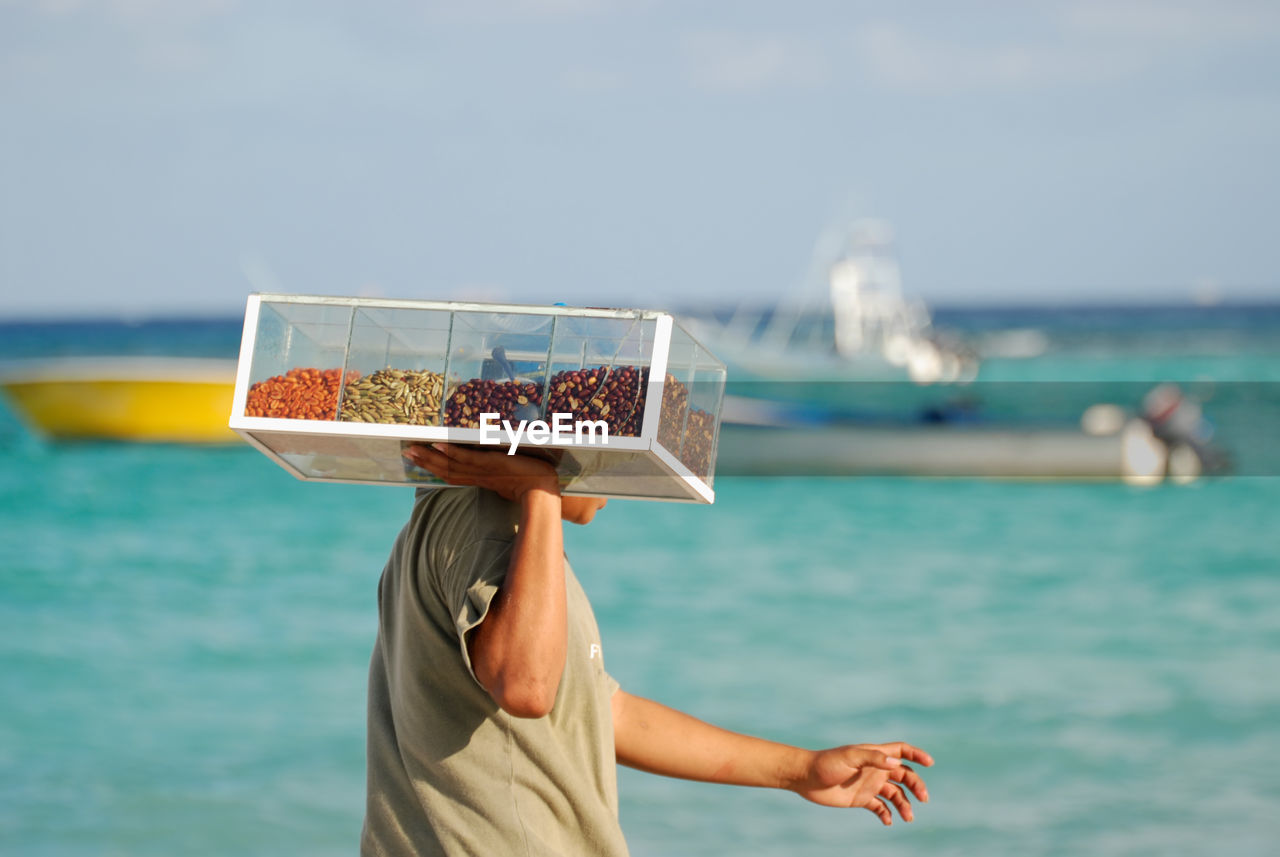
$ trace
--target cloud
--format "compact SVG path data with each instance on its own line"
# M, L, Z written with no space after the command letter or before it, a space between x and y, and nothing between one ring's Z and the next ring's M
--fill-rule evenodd
M421 14L427 20L457 22L473 24L505 24L543 21L552 22L613 16L635 7L647 4L648 0L549 0L470 0L466 3L455 0L412 0Z
M860 28L852 40L854 60L864 76L890 90L921 93L1016 90L1102 84L1153 72L1170 63L1181 63L1190 54L1220 54L1251 45L1276 41L1280 33L1280 8L1249 1L1162 0L1091 0L1038 7L1044 13L1006 19L1014 25L1002 39L996 27L967 36L951 33L932 35L920 19L910 25L894 20L881 20Z
M961 91L1014 90L1073 83L1095 83L1130 69L1133 59L1120 51L1080 51L1030 42L991 45L971 44L934 38L893 23L880 23L865 28L854 37L854 54L860 67L871 80L891 90L922 93L949 93Z
M588 94L595 94L615 92L623 88L628 79L620 72L616 70L584 65L577 65L569 68L560 75L560 82L564 89L570 92Z
M512 7L519 11L542 15L571 15L592 14L605 11L609 5L603 0L513 0Z
M1111 39L1135 39L1167 45L1175 43L1225 47L1244 42L1275 38L1280 32L1280 8L1272 2L1250 2L1246 0L1110 0L1090 0L1066 5L1060 14L1066 26L1079 34Z
M176 20L193 21L230 12L237 6L236 0L184 0L175 3L168 0L31 0L27 3L11 2L5 5L24 6L49 16L59 17L77 14L92 13L115 19L135 21L152 20L172 21Z
M779 87L812 87L825 82L830 75L820 43L813 40L779 34L745 34L725 32L701 32L684 38L684 51L690 65L690 74L695 85L703 89L725 91L743 91Z
M2 4L7 16L26 17L30 35L20 48L19 71L48 75L49 68L85 66L87 57L114 66L127 65L150 71L166 72L193 68L208 61L206 30L215 22L234 15L238 6L237 0L184 0L175 3L162 0L13 0Z

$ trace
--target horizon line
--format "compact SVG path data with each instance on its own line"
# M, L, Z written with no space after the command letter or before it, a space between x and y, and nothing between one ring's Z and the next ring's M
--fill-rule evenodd
M1130 310L1179 309L1211 311L1217 309L1280 308L1280 295L1270 296L1250 295L1205 302L1188 297L1176 298L1151 298L1131 297L1108 299L1092 296L1075 299L1050 298L1005 300L994 298L975 298L925 304L931 313L945 313L975 311ZM243 320L243 312L208 308L184 310L168 309L151 312L105 309L78 311L37 310L10 314L0 310L0 325L43 324L73 324L114 322L124 324L139 324L191 322L226 322ZM698 301L654 307L676 314L738 309L763 310L776 309L779 305L762 299L739 301Z

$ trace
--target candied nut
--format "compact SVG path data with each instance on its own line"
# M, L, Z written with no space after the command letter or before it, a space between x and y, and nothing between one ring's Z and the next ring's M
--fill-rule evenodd
M322 370L308 367L290 369L285 375L272 377L252 385L246 398L245 416L302 419L333 420L336 414L339 390L342 380L341 369ZM351 372L348 377L358 377L358 373Z

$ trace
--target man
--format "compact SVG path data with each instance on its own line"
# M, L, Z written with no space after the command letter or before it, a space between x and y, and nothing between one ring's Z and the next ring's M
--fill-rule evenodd
M596 498L562 497L554 468L541 459L445 444L409 447L406 458L463 490L421 490L379 583L380 626L370 668L367 807L361 854L394 857L402 855L624 855L628 852L617 819L616 763L673 777L728 784L789 789L817 804L868 809L890 825L893 807L908 822L914 817L907 793L927 801L925 783L904 761L933 764L927 752L904 743L850 745L815 752L727 731L620 689L604 669L599 633L589 604L564 555L561 520L588 524L606 501Z

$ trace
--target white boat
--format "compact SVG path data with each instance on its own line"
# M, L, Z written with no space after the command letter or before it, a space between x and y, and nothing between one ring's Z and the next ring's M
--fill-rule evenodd
M937 334L929 312L922 300L905 297L890 226L880 220L861 220L823 235L816 248L806 285L770 310L741 307L723 323L707 316L690 319L698 337L729 365L731 374L738 379L821 381L908 381L921 385L970 381L978 375L977 355Z

